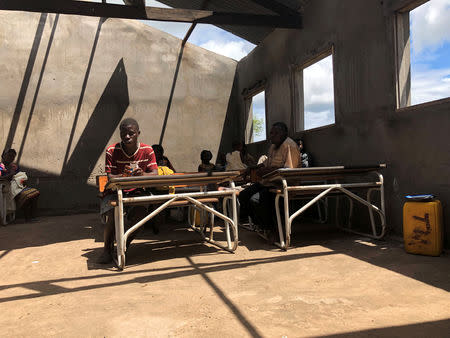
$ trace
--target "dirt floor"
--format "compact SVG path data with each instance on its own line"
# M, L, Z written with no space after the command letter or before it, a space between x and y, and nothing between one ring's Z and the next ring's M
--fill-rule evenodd
M156 237L149 228L143 231L127 253L127 268L120 273L112 266L102 266L94 263L101 250L101 228L97 214L73 216L47 217L34 224L14 224L0 228L0 262L2 270L0 277L0 335L5 337L48 336L108 337L113 336L192 337L296 337L311 336L360 337L450 337L450 258L448 254L437 258L404 254L401 243L394 241L372 241L337 231L327 226L297 226L293 235L293 249L283 252L267 244L254 233L241 230L241 244L234 255L198 241L200 236L178 224L162 227Z

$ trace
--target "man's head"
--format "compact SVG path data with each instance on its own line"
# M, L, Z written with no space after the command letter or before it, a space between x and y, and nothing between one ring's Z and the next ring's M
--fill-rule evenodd
M210 162L213 156L211 152L208 150L203 150L201 153L201 161L204 163L206 163Z
M7 165L11 164L14 160L16 156L17 153L16 152L14 149L5 149L2 154L2 162Z
M154 151L157 162L159 162L163 160L164 150L162 146L158 144L153 144L152 147Z
M140 133L139 126L136 120L132 118L125 118L120 124L120 136L123 143L127 146L137 145L137 140Z
M270 131L270 139L271 143L278 147L284 142L288 135L288 128L286 124L282 122L277 122L272 125L272 127Z
M235 151L242 151L243 147L243 142L241 141L234 141L232 144L232 150Z

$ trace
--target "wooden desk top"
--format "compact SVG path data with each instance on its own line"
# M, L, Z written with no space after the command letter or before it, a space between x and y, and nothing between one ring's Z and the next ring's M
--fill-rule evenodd
M188 186L205 186L209 184L220 183L232 180L240 174L238 171L232 171L228 172L194 173L171 175L140 176L122 177L111 178L104 188L114 190L121 189L144 188L150 187L173 186L181 185Z
M287 178L285 179L294 178L298 178L298 179L310 177L314 179L321 177L354 174L362 174L376 171L387 168L386 164L377 164L379 165L359 166L339 166L321 167L299 168L290 169L286 168L278 169L267 174L263 176L263 180L270 181L280 178Z

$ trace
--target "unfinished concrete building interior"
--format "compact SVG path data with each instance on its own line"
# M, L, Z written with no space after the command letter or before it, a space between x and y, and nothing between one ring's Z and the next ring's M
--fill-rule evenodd
M284 337L317 336L356 337L375 336L448 337L450 333L450 261L446 250L440 257L412 255L403 252L403 209L406 194L434 193L443 205L444 248L450 248L449 208L450 194L450 92L438 99L418 104L411 100L410 12L429 2L441 2L450 14L450 2L439 0L159 0L170 8L145 7L145 1L102 1L0 0L1 145L17 150L16 162L28 175L28 184L40 190L38 223L23 223L19 220L0 228L0 263L4 271L0 280L1 325L4 336L221 336ZM287 123L290 138L302 138L314 160L314 167L383 165L387 234L381 241L342 232L334 228L339 216L331 211L325 224L300 219L294 227L291 248L287 252L277 249L249 231L239 230L240 245L233 255L201 242L179 222L166 219L157 236L144 230L130 251L125 272L94 263L102 245L102 226L99 216L96 177L104 173L105 147L120 140L119 123L128 116L140 121L141 143L161 144L179 172L196 172L202 149L210 149L215 157L231 151L234 140L245 140L249 153L257 157L268 153L270 128L276 121ZM214 25L257 45L249 54L238 61L191 44L188 37L199 23ZM305 89L309 68L325 59L332 73L329 84L333 105L325 125L313 125L307 117ZM186 22L193 24L183 40L145 24L146 19ZM264 123L260 138L255 138L253 100L262 94ZM369 227L367 209L354 207L356 227ZM339 208L331 198L327 208Z

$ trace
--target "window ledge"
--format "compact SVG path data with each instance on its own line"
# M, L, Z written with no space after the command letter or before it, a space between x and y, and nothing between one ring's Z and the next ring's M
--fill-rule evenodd
M302 133L314 131L319 131L324 129L328 129L333 127L336 126L336 123L332 123L334 124L330 124L314 128L308 129L306 129L302 131L296 133Z
M423 103L409 106L395 109L397 110L395 111L399 113L404 112L415 111L423 109L423 108L437 106L443 104L449 104L450 102L450 97L442 99L441 99Z

